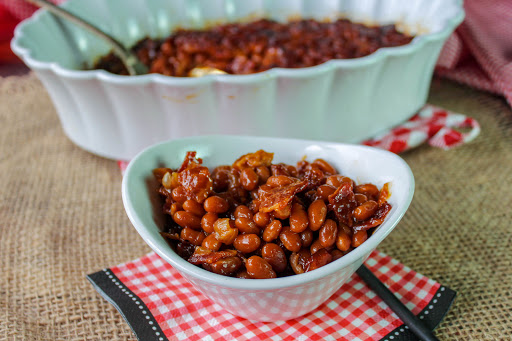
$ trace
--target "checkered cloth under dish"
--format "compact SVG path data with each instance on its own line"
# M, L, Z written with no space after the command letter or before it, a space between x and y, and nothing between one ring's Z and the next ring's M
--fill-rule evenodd
M372 292L357 275L337 291L328 301L312 312L293 320L264 323L251 321L232 315L211 301L196 289L166 262L153 252L141 258L87 276L98 291L117 308L129 324L139 340L340 340L417 340L410 331L383 301ZM430 327L434 328L442 319L448 310L455 296L455 292L424 276L415 272L387 255L375 251L366 262L367 267L393 291L402 302Z

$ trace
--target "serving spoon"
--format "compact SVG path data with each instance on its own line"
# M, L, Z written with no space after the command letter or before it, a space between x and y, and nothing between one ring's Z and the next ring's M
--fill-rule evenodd
M101 38L111 46L115 55L119 57L130 75L140 75L148 73L148 67L143 63L140 60L134 52L127 48L116 39L94 25L64 9L55 5L47 0L25 0L28 2L42 8L46 9L53 14L59 17L67 20L77 25L82 27Z

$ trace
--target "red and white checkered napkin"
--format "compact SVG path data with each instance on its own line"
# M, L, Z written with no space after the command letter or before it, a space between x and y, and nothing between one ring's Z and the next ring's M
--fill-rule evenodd
M400 153L406 150L416 147L425 142L427 142L432 146L441 148L446 150L460 145L469 142L478 136L480 132L480 127L477 121L464 115L445 110L441 108L430 105L426 105L416 114L406 122L393 128L374 138L363 142L363 144L377 147L388 150L395 153ZM462 132L456 129L466 130L468 131Z
M512 106L512 55L510 51L512 44L512 0L464 0L464 6L466 17L464 21L447 41L444 46L437 63L436 74L443 76L479 89L503 95Z
M299 318L287 321L269 322L254 322L232 315L200 293L174 269L153 252L142 258L91 274L88 278L98 291L122 313L139 340L322 340L415 340L414 336L395 314L391 311L383 301L373 293L357 275L353 275L352 279L316 310ZM374 251L366 262L367 267L383 282L387 285L406 306L432 328L440 322L449 308L455 294L452 290L412 270L383 253Z

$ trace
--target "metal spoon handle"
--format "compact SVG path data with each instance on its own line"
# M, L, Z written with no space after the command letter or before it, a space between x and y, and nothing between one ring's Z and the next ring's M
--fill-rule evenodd
M26 0L26 1L43 8L56 15L72 22L82 27L103 39L110 44L113 49L115 54L120 58L127 69L130 75L134 75L147 73L147 67L139 61L136 55L131 51L127 49L118 41L97 27L64 9L55 5L47 0Z

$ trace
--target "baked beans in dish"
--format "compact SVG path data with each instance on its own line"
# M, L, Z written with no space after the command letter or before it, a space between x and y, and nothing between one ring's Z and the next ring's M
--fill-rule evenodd
M287 68L300 68L318 65L332 59L345 59L362 57L370 54L383 47L393 47L408 44L414 37L398 32L395 25L377 26L368 26L345 19L340 19L330 22L322 22L311 19L307 19L282 23L266 19L261 19L247 23L232 23L201 30L193 30L179 29L163 40L146 38L135 45L134 49L143 63L147 65L150 73L158 73L170 76L185 77L190 76L192 70L198 68L211 68L223 71L229 74L248 74L260 72L276 67ZM127 75L127 71L120 60L113 53L100 58L93 69L103 69L113 73Z
M390 192L388 182L380 188L370 183L358 184L352 179L341 174L325 160L319 158L310 163L304 159L293 165L281 163L272 163L274 154L260 150L239 157L232 165L221 165L211 170L202 165L202 159L196 157L196 152L188 152L182 164L178 169L164 168L153 169L153 173L160 185L158 191L164 199L163 210L168 220L162 234L180 256L189 262L214 273L241 278L265 279L299 274L314 270L344 256L362 244L384 220L392 207L388 202Z

